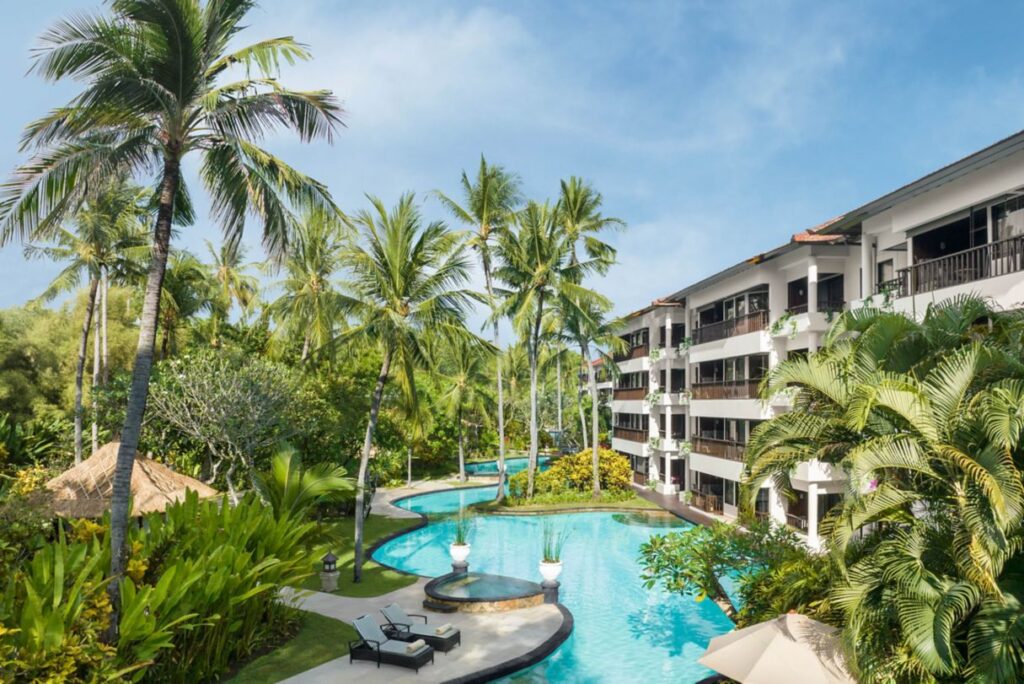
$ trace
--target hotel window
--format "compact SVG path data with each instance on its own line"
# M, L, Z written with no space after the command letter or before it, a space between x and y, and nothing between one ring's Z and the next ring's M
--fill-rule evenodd
M726 479L724 481L724 492L723 499L725 504L736 506L737 497L737 482Z
M993 230L993 240L999 240L1024 235L1024 198L1018 197L996 205L992 206Z

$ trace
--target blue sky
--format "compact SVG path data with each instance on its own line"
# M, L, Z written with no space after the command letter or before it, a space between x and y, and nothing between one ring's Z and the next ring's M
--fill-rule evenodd
M474 167L481 153L521 174L530 197L554 197L559 179L574 173L591 180L605 194L607 212L629 222L628 231L611 237L620 249L620 265L594 285L612 298L622 314L710 273L786 241L790 235L847 210L1024 127L1024 64L1019 49L1024 3L859 2L483 2L340 2L325 0L266 0L251 18L246 40L291 34L312 46L315 61L282 74L291 86L332 88L346 104L348 126L334 145L305 146L284 137L268 144L293 164L327 182L343 209L359 209L366 191L392 203L403 190L417 191L428 217L444 217L440 206L427 195L432 189L454 191L461 169ZM0 88L7 94L0 112L0 164L10 170L19 159L16 148L22 125L74 93L72 85L55 86L25 75L34 38L62 13L99 6L93 1L49 0L5 6L0 48ZM0 250L0 307L20 304L41 290L57 266L25 262L17 244ZM202 254L204 237L217 241L217 229L204 219L183 233L178 244ZM258 228L249 231L250 258L260 259Z

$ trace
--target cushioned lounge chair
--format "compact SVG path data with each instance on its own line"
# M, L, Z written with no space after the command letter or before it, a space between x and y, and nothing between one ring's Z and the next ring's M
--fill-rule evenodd
M389 638L372 616L365 615L356 619L352 624L361 638L349 642L350 656L350 663L355 659L377 662L378 669L382 663L409 668L418 671L423 665L434 662L434 649L427 643L409 653L409 643Z
M392 638L404 641L411 641L415 639L421 639L438 651L446 653L461 644L461 633L459 629L452 627L439 634L437 630L438 625L428 625L426 616L418 614L408 614L398 605L393 603L385 607L382 612L389 624L384 627L385 633ZM415 622L412 618L418 618L422 620L422 624Z

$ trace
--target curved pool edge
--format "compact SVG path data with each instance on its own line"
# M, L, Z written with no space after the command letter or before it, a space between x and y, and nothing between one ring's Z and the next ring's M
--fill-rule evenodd
M538 664L549 656L570 637L574 628L574 618L570 610L564 604L559 603L554 606L559 610L563 618L561 626L547 639L535 648L520 656L466 675L448 680L444 680L443 684L483 684L515 673Z

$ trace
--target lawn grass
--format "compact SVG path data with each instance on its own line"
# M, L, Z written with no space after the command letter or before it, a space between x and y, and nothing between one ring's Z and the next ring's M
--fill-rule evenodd
M348 653L348 641L358 638L355 629L344 622L314 613L303 612L301 627L294 637L277 648L249 662L225 682L233 684L269 684L278 682Z
M341 518L321 523L326 540L314 549L314 557L319 559L330 549L338 558L339 580L336 595L363 598L379 596L412 584L416 581L416 577L385 568L368 559L364 562L362 580L357 585L352 579L354 560L354 520L350 518ZM413 527L419 522L413 518L392 518L371 514L364 523L364 551L385 536ZM320 591L320 580L318 574L314 574L300 588ZM320 571L320 563L318 559L314 566L315 573Z

